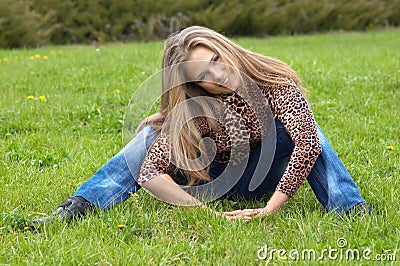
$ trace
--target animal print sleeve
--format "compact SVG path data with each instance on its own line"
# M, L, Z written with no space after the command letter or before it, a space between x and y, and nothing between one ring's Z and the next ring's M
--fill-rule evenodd
M290 80L288 85L278 85L275 87L264 88L264 93L268 96L271 109L280 121L295 144L294 149L286 169L276 189L292 197L303 183L309 174L321 150L316 123L308 103L300 90L294 81Z
M162 174L171 173L175 167L169 160L169 140L168 135L164 133L160 133L158 137L155 141L152 146L149 150L145 158L140 170L138 181L139 185L143 183Z

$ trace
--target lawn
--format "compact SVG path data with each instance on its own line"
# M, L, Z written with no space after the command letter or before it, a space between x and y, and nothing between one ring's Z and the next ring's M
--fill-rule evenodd
M108 212L97 213L77 222L48 224L35 232L28 227L29 220L49 214L100 167L123 147L122 126L128 104L136 89L149 77L160 69L163 43L159 42L143 44L110 44L98 46L69 46L19 50L0 50L0 177L1 183L0 213L0 265L203 265L254 265L296 263L307 265L325 262L336 265L367 265L376 263L399 264L400 224L399 182L400 156L400 114L398 107L400 100L400 31L396 29L358 33L337 33L261 39L249 38L235 39L239 44L251 50L278 58L290 64L301 76L309 92L308 99L319 124L360 188L362 196L374 206L376 215L353 219L343 218L324 212L307 183L282 208L278 214L246 223L241 221L230 222L200 209L188 210L162 203L142 190L125 202ZM223 210L257 206L262 207L266 202L230 202L213 202L210 207ZM145 112L137 109L139 122Z

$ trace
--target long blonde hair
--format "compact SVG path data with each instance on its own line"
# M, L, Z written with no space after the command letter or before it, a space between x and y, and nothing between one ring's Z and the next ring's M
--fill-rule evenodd
M218 54L222 61L244 73L254 81L258 86L263 87L275 84L283 84L289 82L288 78L294 81L305 94L305 90L298 75L286 64L279 60L252 52L241 47L221 34L217 32L207 28L199 26L193 26L185 29L178 33L171 35L165 42L162 64L162 69L166 69L178 65L187 61L192 50L198 46L202 46L209 49ZM172 125L179 125L179 129L174 130L169 125L170 131L178 134L177 142L174 143L174 149L183 156L177 156L179 165L184 165L188 166L186 169L182 170L186 176L190 178L188 185L192 185L200 181L210 181L207 169L200 169L199 165L192 165L194 160L207 151L199 144L202 138L194 120L190 118L193 111L193 105L183 104L188 98L200 95L210 95L194 82L181 83L171 88L171 84L178 84L171 80L171 70L162 74L162 95L159 110L156 114L150 116L144 120L138 129L142 128L144 124L149 124L155 129L160 130L163 128L166 117L171 115L170 120ZM214 111L212 106L205 105L200 107L206 117L210 117L210 113ZM207 118L207 122L213 130L217 130L217 125L214 119Z

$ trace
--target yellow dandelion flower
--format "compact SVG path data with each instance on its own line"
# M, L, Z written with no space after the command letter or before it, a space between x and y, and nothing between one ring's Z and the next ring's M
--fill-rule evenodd
M115 93L119 95L121 92L121 90L119 89L117 89L116 88Z
M119 229L123 229L125 226L125 224L119 224L118 227Z
M55 54L56 53L53 49L52 51L51 49L50 54Z
M39 96L39 100L42 102L46 102L46 100L45 96Z
M35 58L35 56L30 56L29 58L30 60L34 60Z
M35 58L38 59L42 58L41 57L41 55L39 54L35 54Z
M27 99L31 100L35 99L35 97L31 95L30 95L26 97L28 98Z
M42 58L45 60L49 59L48 58L48 56L46 55Z
M19 60L19 56L15 56L14 59L15 61Z
M387 150L392 151L396 148L395 147L391 145L387 146L387 148L386 146Z
M10 60L7 58L3 58L3 62L8 62Z

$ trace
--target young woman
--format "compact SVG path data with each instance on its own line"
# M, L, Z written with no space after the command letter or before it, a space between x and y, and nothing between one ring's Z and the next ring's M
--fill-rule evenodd
M141 186L160 199L170 203L186 205L199 205L219 197L260 198L264 196L271 196L264 208L240 210L220 213L227 218L247 220L276 213L288 199L293 196L307 178L317 198L327 211L334 211L339 214L357 210L367 213L372 211L371 207L360 195L359 190L346 169L331 147L326 137L315 121L311 110L304 96L305 91L297 74L286 64L278 60L248 51L217 32L203 27L194 26L185 29L169 38L165 44L162 67L162 97L158 113L149 117L140 125L134 138L128 145L97 172L54 212L53 216L66 220L82 215L95 208L106 209L125 200Z

